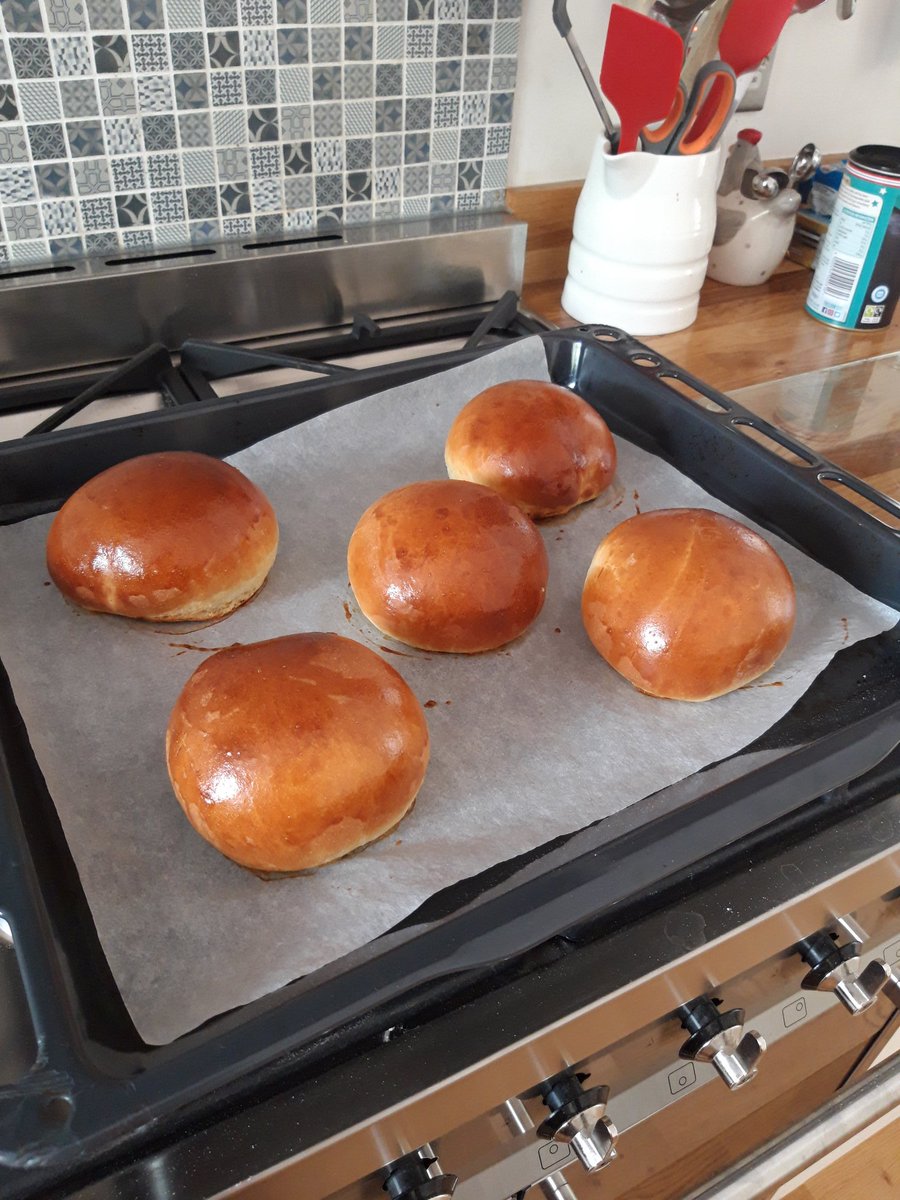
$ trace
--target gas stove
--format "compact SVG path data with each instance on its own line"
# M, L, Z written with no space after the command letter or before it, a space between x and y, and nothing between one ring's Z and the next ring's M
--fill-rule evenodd
M0 712L0 815L6 852L0 871L0 1045L0 1194L7 1200L225 1200L509 1199L748 1198L784 1179L900 1103L900 715L895 688L900 655L896 629L838 658L804 700L754 747L572 836L438 895L402 926L311 987L301 980L164 1047L143 1046L122 1008L5 677ZM0 290L0 311L18 314L6 330L6 378L0 385L0 521L51 511L89 475L128 455L178 445L223 455L333 407L536 333L544 338L553 377L591 399L601 379L616 386L605 414L614 430L681 464L701 462L707 484L757 514L778 510L778 527L827 564L853 555L857 586L898 604L900 561L894 537L734 430L753 415L615 329L551 330L519 307L523 228L504 216L410 229L391 248L382 231L354 233L357 244L231 248L216 266L191 260L79 268L72 283L23 278ZM25 342L27 314L78 310L77 331L54 337L47 358ZM172 296L215 296L216 319L178 302ZM690 390L719 405L691 403Z

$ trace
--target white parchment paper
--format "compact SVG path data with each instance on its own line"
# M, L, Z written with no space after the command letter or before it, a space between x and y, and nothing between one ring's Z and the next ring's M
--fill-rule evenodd
M798 587L798 624L785 656L759 685L700 706L643 697L607 667L588 642L580 622L580 589L594 550L613 525L643 509L700 505L740 517L669 466L620 439L617 478L606 497L542 527L551 563L547 602L534 627L515 643L489 655L455 657L410 651L377 633L358 612L347 583L346 544L361 512L385 491L413 480L444 477L443 443L456 411L480 389L505 379L548 377L542 343L531 338L462 367L357 403L267 440L230 459L267 492L279 516L282 543L269 582L258 598L226 620L196 632L79 612L45 583L44 544L51 516L0 529L0 653L72 851L112 971L139 1032L150 1043L166 1043L218 1013L252 1000L361 946L399 921L440 888L610 814L748 745L787 711L840 648L893 626L896 614L762 530L784 558ZM170 789L164 759L164 730L178 692L207 649L308 630L331 631L395 651L386 655L426 705L432 741L431 763L417 806L392 837L308 876L266 883L223 858L190 829Z

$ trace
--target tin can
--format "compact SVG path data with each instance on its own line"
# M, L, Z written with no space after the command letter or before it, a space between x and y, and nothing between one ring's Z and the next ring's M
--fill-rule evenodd
M900 290L900 147L867 145L851 152L839 190L829 228L820 251L805 310L823 322L844 329L876 329L890 325Z

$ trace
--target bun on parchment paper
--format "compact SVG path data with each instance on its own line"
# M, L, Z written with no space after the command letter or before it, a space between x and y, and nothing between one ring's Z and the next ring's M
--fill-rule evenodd
M612 481L616 465L616 450L611 433L602 417L583 399L563 387L543 381L519 380L498 384L476 395L457 415L445 444L445 460L450 477L479 483L492 488L535 519L560 515L602 493Z
M703 509L671 509L643 513L617 525L601 543L589 568L582 595L582 617L587 634L604 659L639 690L655 697L695 701L712 699L747 684L771 668L788 644L795 622L795 590L790 574L778 554L761 536L728 517Z
M278 549L278 526L274 511L263 492L236 468L204 453L170 451L131 458L100 473L77 490L58 511L47 538L47 565L53 582L69 600L85 609L152 621L204 620L224 616L251 598L267 578Z
M404 679L372 650L335 634L305 633L223 650L211 656L191 675L171 713L166 738L167 767L175 794L193 828L224 855L243 866L262 873L296 873L348 855L391 831L410 810L423 781L429 757L429 737L423 709Z
M419 649L457 653L474 653L497 648L523 634L543 607L548 577L548 557L540 533L520 509L489 488L463 481L440 480L410 484L388 493L372 505L359 520L348 546L348 569L351 586L362 613L383 633Z

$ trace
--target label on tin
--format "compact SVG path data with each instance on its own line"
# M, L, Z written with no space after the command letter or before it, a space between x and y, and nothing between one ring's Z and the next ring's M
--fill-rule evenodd
M822 247L807 304L810 310L830 320L842 323L847 321L857 284L873 241L883 205L882 196L855 189L849 176L845 174L839 190L828 234ZM869 323L877 319L869 317Z

